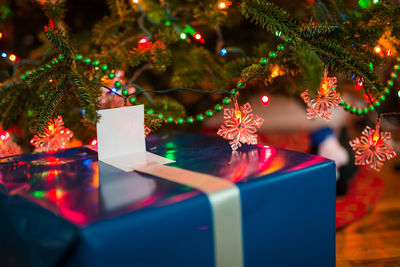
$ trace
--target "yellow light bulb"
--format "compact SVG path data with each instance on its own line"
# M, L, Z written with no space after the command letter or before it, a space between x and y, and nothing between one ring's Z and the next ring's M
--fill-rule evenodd
M238 119L240 119L242 115L240 111L241 110L235 110L235 117Z
M380 53L381 52L381 48L377 46L374 48L374 49L376 53Z
M219 9L225 9L226 7L226 6L225 2L220 2L219 5Z

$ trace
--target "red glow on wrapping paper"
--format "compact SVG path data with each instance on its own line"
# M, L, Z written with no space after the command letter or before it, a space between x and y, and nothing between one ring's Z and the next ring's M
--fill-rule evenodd
M97 145L98 142L97 139L93 139L90 144L90 145L94 146Z
M47 183L50 184L54 181L59 172L59 171L54 169L52 170L51 170L42 174L44 174L44 177Z
M262 103L266 106L267 105L269 104L269 97L267 95L263 95L261 98Z
M50 156L46 158L47 163L49 163L46 165L56 166L61 164L60 160L56 157Z
M66 218L71 221L79 225L85 225L87 224L89 219L87 215L84 212L74 211L70 209L66 208L61 205L60 205L59 209L61 214Z
M51 202L56 203L60 200L63 195L63 191L61 189L57 189L55 188L50 190L49 190L47 194L47 197Z

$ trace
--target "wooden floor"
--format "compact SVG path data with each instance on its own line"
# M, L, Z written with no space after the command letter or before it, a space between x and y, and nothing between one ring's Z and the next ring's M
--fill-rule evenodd
M336 258L338 267L357 266L400 266L400 172L394 172L393 167L396 163L400 165L400 157L399 154L396 158L386 163L380 174L385 183L385 193L383 197L371 213L367 215L358 221L337 232L336 237Z

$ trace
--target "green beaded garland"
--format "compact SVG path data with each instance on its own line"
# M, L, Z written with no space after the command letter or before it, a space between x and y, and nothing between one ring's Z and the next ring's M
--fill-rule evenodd
M292 37L291 39L290 37L286 39L285 42L288 43L292 41Z
M223 102L226 106L227 105L231 103L231 99L229 97L225 97L223 100Z
M237 88L240 88L244 86L244 82L238 82L237 84ZM232 91L234 91L233 89ZM234 94L234 93L233 92L233 94Z
M356 113L357 109L354 107L351 108L351 113Z
M208 117L212 117L213 115L213 111L211 110L207 110L205 113L206 116Z
M387 87L393 87L394 83L393 81L388 81L387 85L389 86Z
M351 109L351 105L347 104L346 105L344 108L346 110L350 110Z
M182 118L178 118L177 120L177 124L183 124L184 120Z
M376 105L377 107L381 106L381 105L380 101L376 101L375 103L375 107Z
M120 87L121 89L122 83L120 81L116 81L114 84L115 87L119 89Z
M276 56L276 52L270 52L269 55L270 58L275 58Z
M99 66L100 64L100 62L96 60L92 62L92 65L95 66Z
M108 73L108 77L111 79L113 79L115 76L115 74L113 73Z
M125 96L129 94L129 91L127 89L123 89L122 91L122 95L126 95Z
M213 108L217 111L222 111L223 108L222 105L218 104Z
M370 105L369 109L370 111L374 111L375 110L374 106Z
M158 118L161 119L163 119L164 115L163 117L163 114L159 113L161 114L158 114Z
M196 120L199 121L203 121L204 120L204 116L201 114L200 114L196 116Z
M168 117L167 119L167 123L173 123L174 121L172 117Z
M279 50L277 51L281 51L285 49L285 46L283 44L279 44L281 45L278 45L277 49Z
M64 58L61 54L58 58L60 60L62 60Z
M357 109L357 113L358 115L362 115L363 114L363 110L361 109Z
M75 60L82 60L83 56L79 54L78 55L77 54L75 58L77 59Z
M86 65L87 64L91 62L90 58L84 58L83 61Z
M188 117L186 121L190 124L192 124L194 122L194 118L192 117Z
M155 112L151 109L149 109L145 112L148 114L152 114Z
M136 102L136 98L133 96L131 97L129 97L129 101L132 105L133 104Z
M263 58L260 60L260 64L263 65L267 64L268 60L267 58Z
M382 101L386 100L386 96L382 95L380 98L381 102Z
M390 93L390 89L386 88L385 87L384 92L385 94L389 94Z
M108 66L107 65L103 65L99 68L102 68L100 69L104 71L108 70Z
M397 79L398 77L399 76L395 73L391 73L391 77L394 79Z
M365 114L369 113L369 109L368 108L364 108L363 111Z

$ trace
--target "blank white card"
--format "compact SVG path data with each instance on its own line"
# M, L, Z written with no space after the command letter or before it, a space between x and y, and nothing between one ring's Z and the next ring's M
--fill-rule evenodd
M135 168L143 167L149 164L157 163L162 164L171 163L172 161L163 157L147 152L146 151L144 129L144 105L136 105L136 106L108 109L99 111L100 118L97 124L98 154L99 160L127 172L135 170Z

